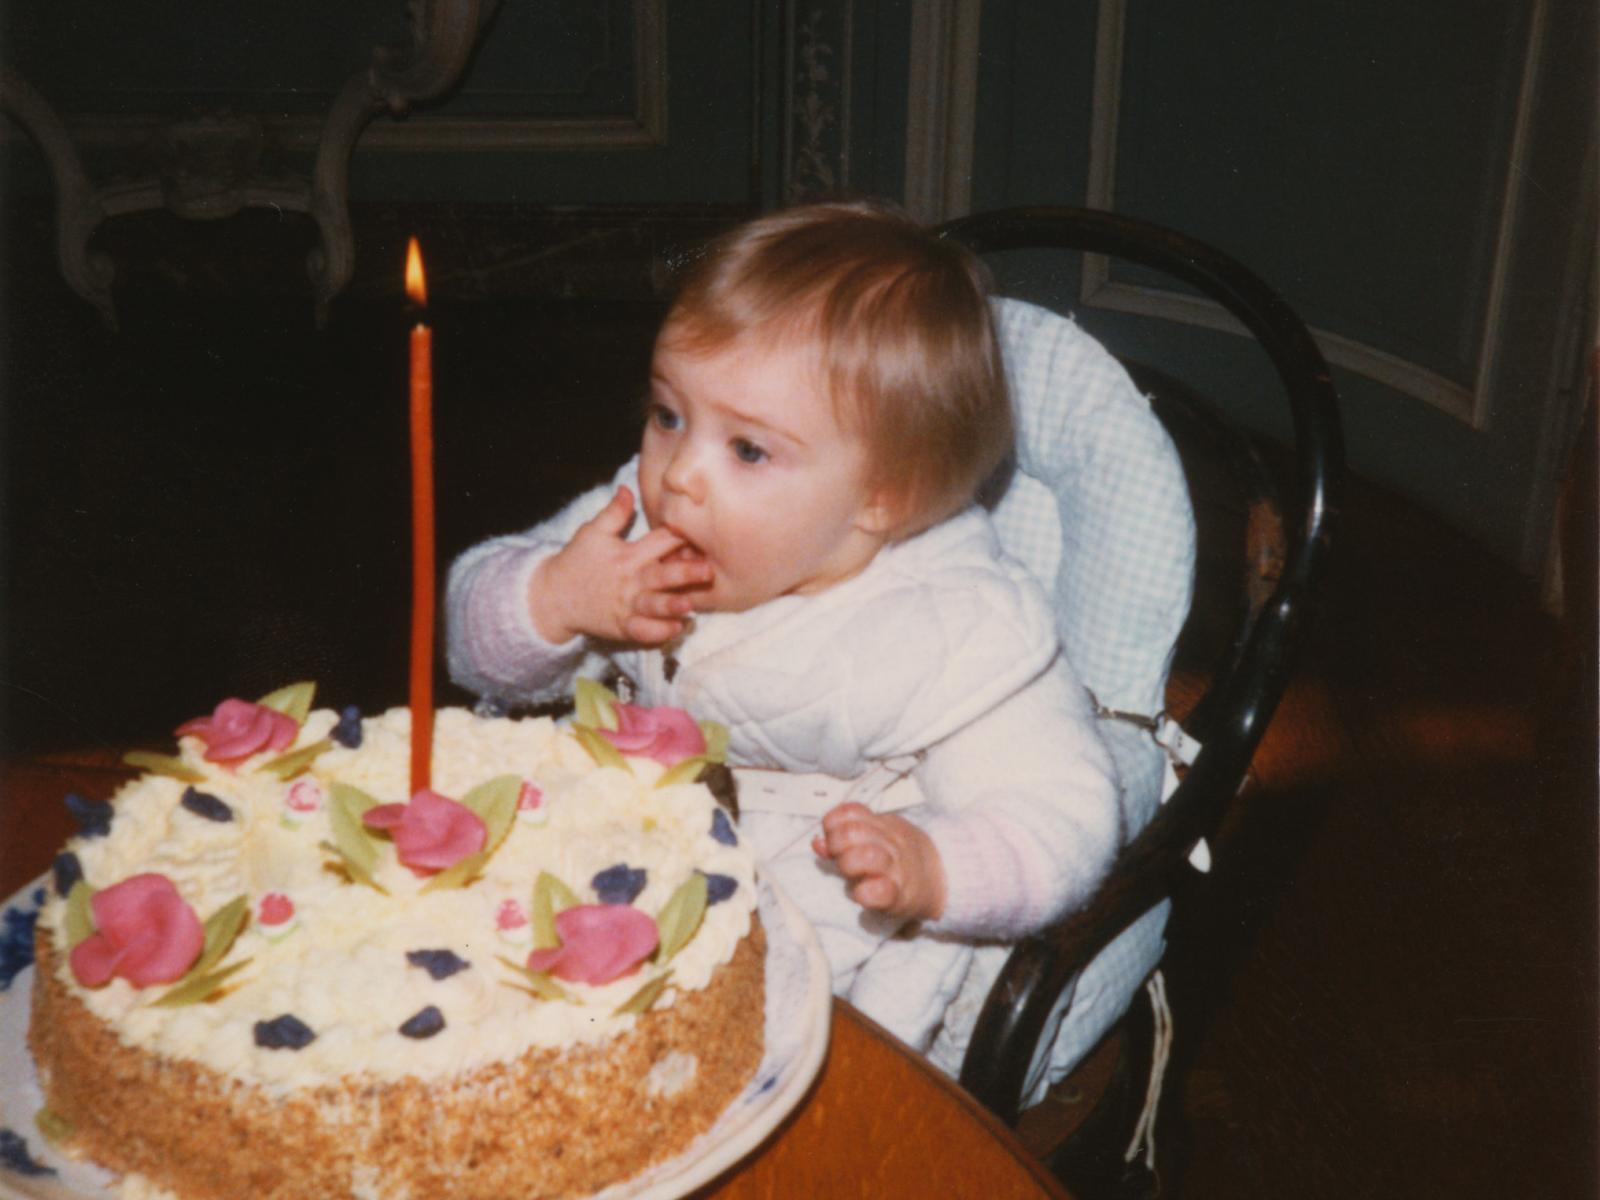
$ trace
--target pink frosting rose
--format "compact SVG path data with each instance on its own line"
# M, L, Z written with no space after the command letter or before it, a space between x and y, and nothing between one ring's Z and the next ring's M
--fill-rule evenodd
M272 892L264 895L258 906L257 919L264 926L280 926L292 920L295 914L295 907L291 899L281 892Z
M616 704L615 709L618 722L618 730L599 730L600 734L623 754L647 757L667 767L706 751L706 741L700 727L688 713L680 709L665 706L648 708L626 704Z
M138 988L168 982L181 978L200 955L204 939L202 923L168 878L152 873L137 874L92 895L91 908L97 930L72 949L68 961L77 980L86 987L99 987L119 975Z
M533 951L527 961L528 970L549 973L563 980L594 985L606 984L634 970L658 946L659 934L655 920L631 905L576 905L556 914L554 926L563 943L558 947Z
M362 818L367 827L390 831L400 861L418 875L431 875L483 850L488 834L481 818L464 804L427 789L415 793L409 803L380 805L368 810Z
M291 717L265 706L235 698L221 701L211 716L192 719L176 729L177 736L199 736L207 745L205 760L232 766L263 750L282 751L294 742L299 726Z
M501 901L496 910L496 926L498 930L509 931L524 928L530 924L529 919L519 903L515 899L508 898Z

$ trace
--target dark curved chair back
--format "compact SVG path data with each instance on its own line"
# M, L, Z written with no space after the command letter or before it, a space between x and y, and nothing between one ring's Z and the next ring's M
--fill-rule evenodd
M1001 210L957 219L938 231L980 253L1035 249L1063 249L1108 255L1157 269L1197 289L1236 317L1267 353L1275 369L1293 420L1292 476L1280 520L1252 518L1246 556L1249 599L1211 681L1184 726L1203 746L1167 802L1118 857L1108 878L1089 906L1016 946L989 994L968 1048L961 1074L962 1085L1008 1124L1017 1120L1026 1074L1053 1007L1095 955L1151 906L1175 892L1196 842L1214 833L1243 783L1250 761L1279 702L1306 634L1335 521L1344 462L1336 393L1323 357L1303 323L1285 302L1248 270L1215 249L1165 228L1100 211L1050 207ZM1165 422L1196 421L1232 448L1244 443L1226 431L1216 409L1182 389L1163 391L1155 408ZM1229 450L1249 495L1264 502L1272 489L1260 464L1248 451Z

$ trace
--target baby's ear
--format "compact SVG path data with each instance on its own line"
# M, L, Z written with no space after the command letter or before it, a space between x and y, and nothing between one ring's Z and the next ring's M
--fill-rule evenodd
M903 521L905 498L889 488L880 488L871 494L858 513L855 524L863 532L886 539L890 538Z

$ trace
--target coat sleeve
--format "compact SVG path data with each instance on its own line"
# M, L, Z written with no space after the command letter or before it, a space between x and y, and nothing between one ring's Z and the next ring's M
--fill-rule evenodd
M536 703L566 695L590 648L586 638L577 637L558 645L546 641L534 626L528 600L532 579L540 564L567 544L578 528L598 514L623 483L637 491L636 464L630 461L611 482L580 495L550 519L525 532L493 538L467 550L451 565L446 592L446 649L450 677L455 683L481 696L508 705Z
M924 930L968 937L1012 939L1032 933L1085 904L1101 881L1123 841L1114 764L1097 732L1086 694L1059 657L1051 668L1005 701L929 749L917 773L927 804L902 814L927 831L939 853L946 878L946 907L940 920L924 924Z

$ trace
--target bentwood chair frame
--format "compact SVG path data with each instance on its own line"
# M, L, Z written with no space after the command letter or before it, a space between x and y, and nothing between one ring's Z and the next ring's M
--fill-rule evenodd
M1215 408L1186 390L1163 388L1159 377L1132 367L1135 382L1152 389L1156 412L1166 425L1200 426L1240 471L1249 502L1244 611L1205 691L1183 725L1202 747L1166 803L1118 857L1107 881L1087 907L1015 947L991 990L972 1037L960 1076L962 1084L1007 1124L1017 1122L1026 1075L1052 1009L1098 952L1151 906L1181 889L1195 844L1215 834L1245 780L1251 760L1282 696L1309 626L1335 525L1344 454L1336 393L1324 358L1302 321L1277 294L1247 269L1216 249L1165 228L1106 212L1038 206L989 212L952 221L938 231L984 255L1003 251L1059 249L1107 255L1157 269L1198 290L1240 321L1269 357L1291 414L1294 438L1285 500L1278 502L1270 475L1247 440L1229 427Z

